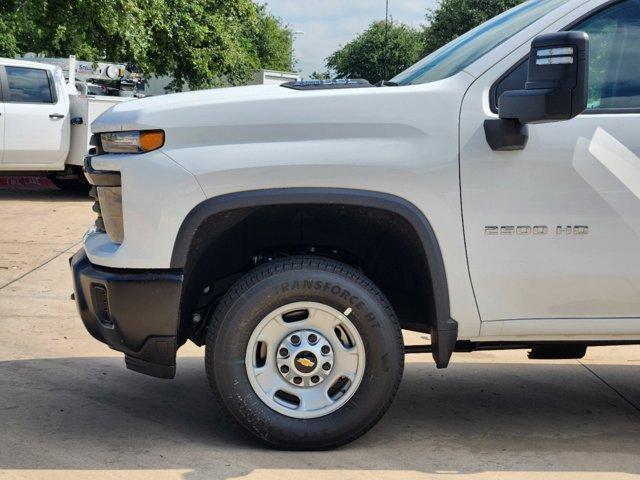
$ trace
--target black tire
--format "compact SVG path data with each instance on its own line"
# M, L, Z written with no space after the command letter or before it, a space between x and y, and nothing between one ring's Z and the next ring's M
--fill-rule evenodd
M49 177L52 183L58 188L65 191L87 193L91 190L91 186L81 173L82 177L77 179L61 179L54 176Z
M205 363L209 383L220 406L230 418L259 440L274 448L293 450L321 450L334 448L349 443L364 434L377 423L389 407L394 398L401 380L404 364L404 348L400 326L393 310L386 298L375 285L360 272L342 263L324 258L300 256L273 261L248 273L233 286L217 307L210 322L207 335ZM249 340L255 328L266 315L284 305L300 301L320 302L341 311L353 307L349 318L362 338L366 354L364 377L352 397L339 409L322 417L305 419L293 418L277 412L263 403L251 386L245 367L245 354ZM339 295L345 290L362 301L355 306ZM332 288L314 288L319 282L323 285L330 284ZM309 280L313 280L314 287L309 288ZM289 288L283 289L283 284L289 284Z

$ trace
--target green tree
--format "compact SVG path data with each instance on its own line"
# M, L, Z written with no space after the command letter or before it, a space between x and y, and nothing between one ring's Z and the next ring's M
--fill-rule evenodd
M422 56L429 54L452 40L493 17L522 2L522 0L441 0L436 8L428 10L426 15L427 25L423 31L423 45Z
M326 80L331 79L331 72L327 71L321 72L317 71L313 71L311 75L310 76L311 79L316 80Z
M249 0L4 0L0 4L0 55L9 56L31 51L57 57L73 54L84 60L102 60L135 63L145 74L171 75L175 79L171 87L177 91L186 83L193 89L245 82L257 68L291 70L291 38L288 29L262 7Z
M271 15L266 11L266 7L263 5L258 8L259 19L254 42L257 48L257 56L263 67L283 71L292 71L294 68L292 33L289 28L283 28L282 22L277 18Z
M391 21L387 26L384 21L375 21L355 39L342 47L327 58L327 67L335 72L338 77L363 78L373 83L390 78L416 62L419 58L422 47L420 33L409 26Z

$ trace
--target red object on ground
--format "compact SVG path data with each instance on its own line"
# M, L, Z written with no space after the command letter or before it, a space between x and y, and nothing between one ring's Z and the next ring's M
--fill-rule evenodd
M13 189L17 188L22 189L51 189L56 188L48 178L35 176L8 176L4 177L0 177L0 188L3 189L9 188Z

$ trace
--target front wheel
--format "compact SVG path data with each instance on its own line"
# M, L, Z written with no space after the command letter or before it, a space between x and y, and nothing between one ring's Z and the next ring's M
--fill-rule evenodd
M316 257L292 257L272 262L249 273L232 288L218 306L210 323L206 344L206 368L210 384L218 401L231 418L260 440L276 448L303 450L333 448L354 440L365 433L382 417L395 396L403 371L404 353L400 327L393 311L383 294L363 274L340 262Z

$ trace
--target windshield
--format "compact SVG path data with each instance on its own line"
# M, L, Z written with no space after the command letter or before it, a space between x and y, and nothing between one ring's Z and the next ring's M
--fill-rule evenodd
M456 74L494 48L533 23L560 5L567 0L530 0L490 20L459 37L432 53L391 80L399 85L408 85L432 82L446 78Z

